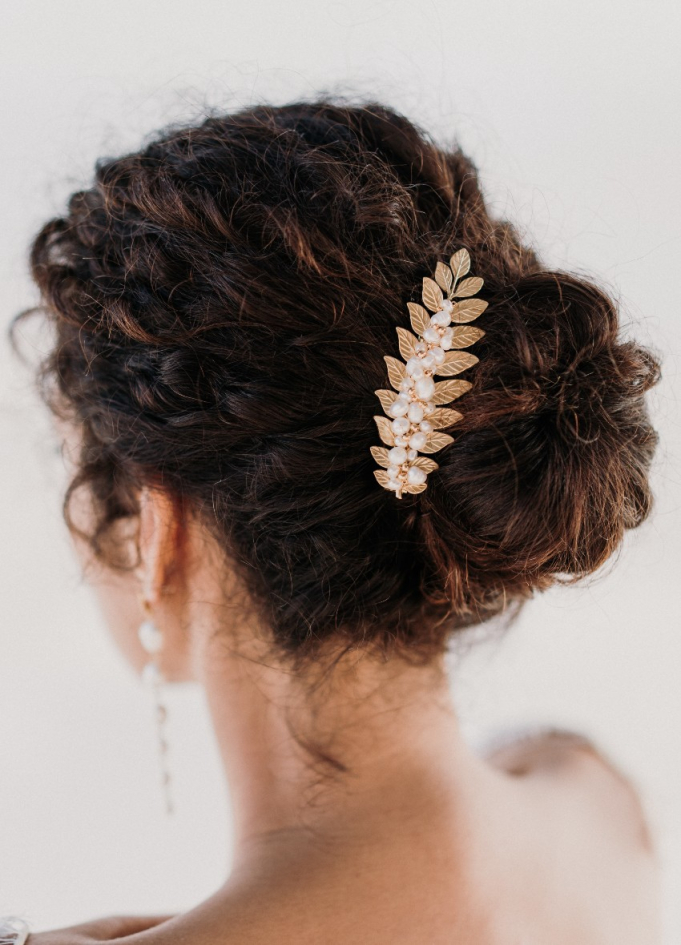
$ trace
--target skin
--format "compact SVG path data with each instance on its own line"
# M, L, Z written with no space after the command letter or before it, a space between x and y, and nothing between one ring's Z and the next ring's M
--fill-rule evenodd
M236 836L232 870L220 889L197 907L179 916L118 917L31 936L30 945L79 945L122 940L128 945L294 945L339 945L357 941L367 945L549 945L653 945L657 940L657 870L640 804L631 786L585 740L563 733L548 733L521 741L481 760L462 739L442 660L418 667L358 649L338 659L332 670L323 660L298 673L272 657L266 633L233 571L202 524L160 491L143 491L140 520L124 539L141 562L135 571L117 575L94 561L85 543L75 539L87 578L96 590L108 624L120 648L138 672L147 658L136 639L145 597L165 639L159 666L170 680L194 680L204 687L230 790ZM87 505L78 513L86 525Z

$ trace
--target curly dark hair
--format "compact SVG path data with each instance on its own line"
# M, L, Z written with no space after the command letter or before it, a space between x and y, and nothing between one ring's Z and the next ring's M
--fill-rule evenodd
M660 375L655 356L634 342L621 339L615 302L591 281L545 268L509 223L490 218L472 163L458 148L441 149L410 121L380 104L349 105L325 100L278 107L260 106L165 130L135 154L98 161L93 186L72 194L65 215L47 222L31 245L31 270L57 338L39 373L51 409L67 412L82 432L81 462L64 504L79 486L89 486L99 516L90 540L97 555L108 556L106 537L119 519L137 514L140 487L164 488L200 517L243 577L281 655L308 659L331 637L350 645L374 643L388 651L430 654L441 651L450 633L522 604L534 591L593 573L650 510L649 469L656 443L643 396ZM370 447L377 443L375 389L386 387L385 353L397 354L395 326L407 325L406 301L418 299L422 278L459 246L469 250L488 305L463 416L424 493L399 500L376 483Z

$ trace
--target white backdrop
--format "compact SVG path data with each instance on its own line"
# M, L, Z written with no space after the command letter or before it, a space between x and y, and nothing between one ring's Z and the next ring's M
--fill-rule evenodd
M479 646L454 666L453 680L463 723L473 739L502 725L528 721L569 724L593 735L638 779L659 833L666 869L668 943L681 941L681 830L679 568L681 562L680 483L678 260L681 249L679 169L680 6L673 0L645 4L584 0L560 4L539 0L482 0L474 5L452 0L234 1L216 0L4 0L0 38L2 137L0 145L0 324L36 298L27 278L26 248L32 234L90 174L95 157L138 146L144 134L174 119L199 118L208 106L229 108L265 99L280 102L326 90L376 97L402 110L444 139L456 136L478 163L493 209L520 224L551 265L592 273L621 300L626 324L664 356L664 379L651 401L663 441L655 471L656 508L652 520L629 539L609 572L582 589L556 591L530 605L520 623L501 643ZM231 846L223 783L200 695L187 686L172 694L170 730L179 808L173 823L166 823L159 794L151 710L144 692L117 656L71 558L59 511L62 474L26 376L3 345L0 354L0 571L2 614L0 625L0 912L23 913L40 929L110 913L185 910L221 883Z

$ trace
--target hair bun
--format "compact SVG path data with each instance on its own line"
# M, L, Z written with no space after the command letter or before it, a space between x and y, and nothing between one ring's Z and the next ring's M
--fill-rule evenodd
M652 507L648 473L657 441L642 395L659 380L660 368L652 353L634 342L621 339L615 303L595 284L566 273L537 269L514 282L500 283L487 315L486 334L467 411L433 489L431 514L422 519L423 536L433 548L440 574L449 576L449 588L460 612L468 611L475 620L487 609L496 611L499 597L522 598L559 580L586 576L603 564L617 547L625 529L638 526Z

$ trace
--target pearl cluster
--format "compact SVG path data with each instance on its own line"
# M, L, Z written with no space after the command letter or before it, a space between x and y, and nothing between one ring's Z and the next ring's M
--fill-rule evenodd
M388 451L388 488L401 492L405 484L418 485L426 482L427 475L424 470L410 464L418 457L418 451L426 445L427 434L433 432L433 426L427 418L435 412L436 406L433 401L435 386L433 375L437 367L444 362L446 353L453 345L453 330L450 326L453 303L446 298L442 303L442 309L430 317L430 326L422 334L405 366L406 375L399 385L399 394L386 411L393 419L391 425L394 436L394 447Z
M453 437L440 431L461 419L460 412L438 406L457 398L472 386L467 380L446 380L436 384L434 374L449 378L477 363L478 358L463 350L480 339L486 332L466 324L476 319L487 307L487 301L472 298L483 286L483 279L476 277L463 278L469 273L471 260L468 251L462 248L452 255L448 264L437 262L433 279L423 278L423 305L408 302L413 333L401 327L397 328L402 361L390 356L385 357L392 390L376 390L386 416L374 416L383 446L371 446L371 454L381 468L373 471L378 483L401 498L404 493L420 493L425 489L428 474L439 467L429 456L419 456L419 451L428 454L435 453L453 442Z

